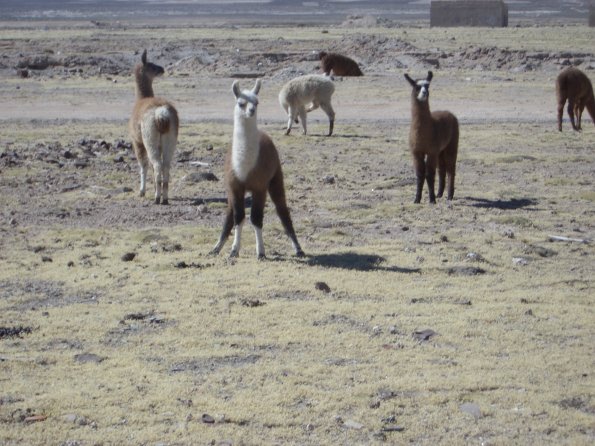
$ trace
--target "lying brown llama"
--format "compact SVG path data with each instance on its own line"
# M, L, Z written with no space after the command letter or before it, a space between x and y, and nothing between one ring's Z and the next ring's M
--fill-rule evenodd
M566 100L568 100L567 112L570 118L573 129L579 132L582 128L581 125L582 113L585 107L586 107L595 125L595 101L592 84L588 77L580 70L574 67L568 67L559 74L556 80L557 110L558 130L562 132L562 121L563 111Z
M363 74L356 62L350 58L336 53L327 53L323 51L319 53L319 58L321 62L323 72L328 76L330 75L331 71L337 76L363 76Z
M257 121L258 94L262 81L257 80L252 90L240 90L238 80L233 83L232 90L236 98L236 104L234 110L234 125L232 145L225 162L225 181L228 198L228 207L221 235L211 254L218 254L229 236L233 227L235 230L230 257L237 257L239 253L242 228L245 217L245 192L252 192L252 202L250 220L255 230L256 238L256 251L258 258L265 258L265 253L262 232L265 202L268 191L283 226L292 243L297 256L305 255L298 242L286 202L282 169L276 147L268 135L258 130Z
M438 197L442 197L444 191L446 174L448 174L448 188L447 199L452 200L454 193L454 185L459 136L459 126L457 118L449 111L440 111L430 112L429 101L429 91L430 83L434 74L429 70L426 79L413 80L407 73L405 77L412 87L412 120L410 128L409 143L413 158L417 181L417 189L414 202L420 204L424 180L427 181L430 203L436 203L436 196L434 190L435 175L436 167L438 167L439 175Z
M168 204L168 193L170 168L177 142L179 123L177 111L171 103L164 99L154 97L152 83L154 78L163 75L164 71L162 67L147 61L147 54L145 49L141 57L141 62L134 67L134 74L136 82L136 100L131 118L129 122L129 131L134 149L140 168L140 196L144 198L146 187L146 179L149 160L153 168L155 187L155 203Z

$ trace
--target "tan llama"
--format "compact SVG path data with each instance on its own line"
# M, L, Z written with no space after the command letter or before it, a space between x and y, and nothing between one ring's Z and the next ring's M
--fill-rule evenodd
M154 78L163 75L164 69L160 66L147 61L146 49L142 54L140 63L135 66L134 73L136 84L136 100L131 118L129 122L129 131L134 149L140 168L140 196L145 197L147 169L150 161L153 169L155 186L155 203L168 204L168 193L171 163L173 158L177 142L179 123L178 115L175 108L169 101L154 96L152 85Z

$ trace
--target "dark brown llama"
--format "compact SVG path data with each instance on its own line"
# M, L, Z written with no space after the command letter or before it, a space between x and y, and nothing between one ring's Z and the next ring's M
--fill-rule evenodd
M430 112L429 99L429 87L434 74L429 70L426 79L413 80L407 73L405 77L412 87L412 118L409 136L409 145L413 158L417 181L417 188L414 202L420 204L424 181L427 181L430 203L436 203L436 196L442 197L445 186L445 178L448 173L448 185L447 200L452 200L454 195L454 185L459 135L459 126L457 118L451 112L445 111ZM439 172L439 183L437 196L434 191L435 173L437 167Z
M592 84L588 77L580 70L574 67L568 67L559 74L556 80L557 110L558 130L562 132L562 121L564 105L568 99L567 110L573 129L577 131L581 131L581 125L582 113L585 107L586 107L595 125L595 101Z
M140 196L144 198L146 187L146 178L149 160L153 168L155 187L155 203L168 204L168 195L170 168L177 142L179 123L178 115L174 106L167 100L154 97L152 85L154 78L163 75L164 71L162 67L147 61L146 49L142 54L140 63L135 66L134 73L136 84L136 100L129 123L129 131L134 149L140 168Z
M238 80L233 83L232 90L236 98L236 104L234 110L234 125L232 145L225 162L225 181L228 198L228 206L221 236L210 254L218 254L232 231L235 227L234 238L230 258L239 256L241 234L245 216L245 192L252 192L252 200L250 220L254 228L256 236L256 252L258 258L265 258L265 252L262 234L264 211L267 192L270 196L283 226L292 243L297 256L304 255L296 236L286 201L282 169L276 148L269 136L257 128L257 118L258 94L262 81L257 80L252 90L240 90Z
M363 76L363 74L356 62L350 58L336 53L327 53L323 51L319 53L319 58L321 62L323 72L328 76L330 75L331 71L337 76Z

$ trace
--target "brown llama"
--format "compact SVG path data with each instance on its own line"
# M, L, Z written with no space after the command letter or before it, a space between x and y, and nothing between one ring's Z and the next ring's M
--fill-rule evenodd
M179 123L178 115L174 106L165 99L154 97L152 85L154 78L164 74L164 69L160 66L147 61L147 54L145 49L141 57L141 62L134 67L134 74L136 82L136 100L129 123L129 131L134 149L140 168L140 196L145 197L147 169L150 161L153 169L155 188L155 203L168 204L168 195L170 168L177 142Z
M429 87L434 74L429 70L426 79L413 80L407 73L405 77L412 87L412 119L409 136L409 145L413 158L417 181L417 189L414 202L420 204L424 181L427 181L430 203L436 203L436 196L442 197L445 186L445 178L448 173L448 185L447 200L452 200L454 195L454 185L459 136L459 126L457 118L451 112L445 111L430 112L429 99ZM437 196L434 189L436 166L439 172L439 183Z
M585 107L586 107L595 125L595 101L592 84L588 77L580 70L574 67L568 67L559 74L556 80L557 110L558 130L562 132L562 120L564 105L568 99L567 110L573 129L577 131L582 131L581 122L582 114Z
M228 198L228 205L221 236L210 254L218 254L229 236L233 227L235 229L230 258L239 256L241 234L245 216L245 192L252 192L252 201L250 219L256 233L256 252L259 259L265 258L265 250L262 235L263 220L267 191L270 196L283 226L292 243L297 256L304 256L296 236L286 201L282 169L277 150L273 142L266 133L259 131L257 124L258 93L262 84L259 78L252 90L240 90L239 81L234 81L232 88L236 101L234 112L234 126L231 150L227 154L225 165L225 181Z
M330 75L331 71L337 76L363 76L363 74L356 62L350 58L336 53L327 53L323 51L319 53L319 58L321 62L323 72L328 76Z

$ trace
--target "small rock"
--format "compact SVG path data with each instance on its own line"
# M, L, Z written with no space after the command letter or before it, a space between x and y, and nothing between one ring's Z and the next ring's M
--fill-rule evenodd
M43 263L49 263L53 262L53 259L51 257L47 256L42 256L42 258L41 258Z
M382 429L383 432L401 432L405 430L405 428L401 426L395 425L387 425L389 426L384 426Z
M83 353L81 354L76 354L74 357L75 361L79 362L80 363L87 363L91 362L96 363L100 363L106 359L104 358L92 353Z
M324 184L335 184L335 177L331 175L327 175L322 178L323 185Z
M124 254L121 258L121 260L126 262L134 260L135 256L136 258L136 253L132 252L131 252Z
M364 425L360 423L353 420L348 420L343 423L344 428L345 427L351 429L359 430L363 428L365 426Z
M514 233L511 229L508 229L503 232L503 234L504 236L511 239L515 238L515 234Z
M215 423L215 419L211 416L210 415L205 413L205 414L202 415L201 420L203 423L208 424L213 424Z
M465 413L472 415L476 420L480 418L481 418L481 412L480 408L477 404L473 403L464 403L460 406L460 410Z
M513 264L518 265L524 266L528 264L529 263L527 259L525 258L520 257L516 257L512 259Z
M322 291L325 293L330 293L331 291L330 287L324 282L316 282L315 285L315 289Z
M420 330L416 331L412 334L413 338L419 341L420 342L429 340L432 337L438 334L438 333L433 330L429 329L424 329L426 330Z
M450 275L473 276L483 274L486 272L484 269L477 267L472 267L456 266L448 269L447 272Z

